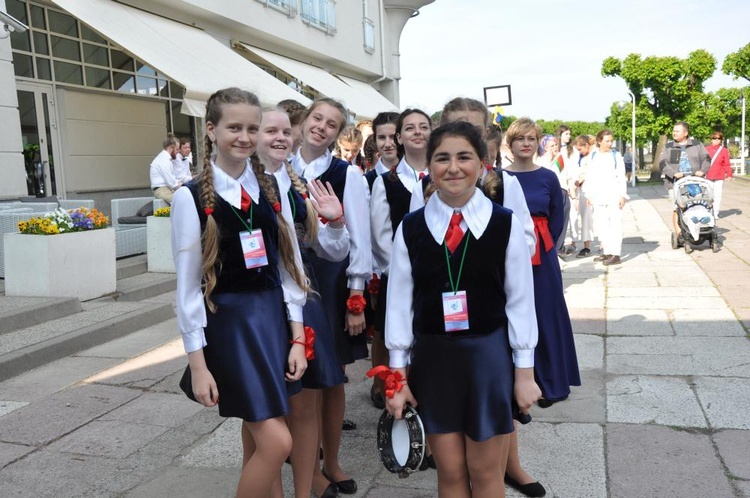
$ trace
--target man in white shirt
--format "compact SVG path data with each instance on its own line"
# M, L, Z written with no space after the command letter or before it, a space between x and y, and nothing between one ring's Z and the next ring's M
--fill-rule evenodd
M175 158L172 160L175 179L182 184L189 182L192 178L191 168L193 156L192 156L190 139L184 137L179 139L179 148Z
M171 133L163 143L163 150L155 157L150 166L150 179L151 187L156 198L162 199L171 205L173 195L174 191L180 187L182 183L176 179L174 172L173 161L176 157L179 147L179 142Z

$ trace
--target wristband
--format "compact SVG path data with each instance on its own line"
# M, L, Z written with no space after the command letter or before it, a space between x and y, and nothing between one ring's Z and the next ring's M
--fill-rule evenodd
M398 371L394 371L383 365L380 365L369 370L366 374L368 378L376 376L384 381L385 395L388 398L393 398L396 392L400 392L407 383L407 379Z
M290 340L290 344L297 344L305 346L305 355L307 360L311 360L314 359L314 352L315 332L313 328L309 327L304 327L305 337L305 341L299 340Z
M346 305L349 312L354 315L358 315L362 313L366 306L366 302L365 298L361 295L353 295L347 299Z

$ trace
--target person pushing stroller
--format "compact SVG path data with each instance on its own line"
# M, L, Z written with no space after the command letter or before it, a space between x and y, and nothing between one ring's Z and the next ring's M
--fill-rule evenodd
M684 238L678 220L678 207L673 190L674 182L687 175L692 174L699 177L704 177L710 166L710 157L702 143L694 139L689 138L689 125L682 120L674 124L672 135L674 140L667 143L665 148L661 155L659 162L660 169L664 177L664 184L668 191L674 210L672 218L674 231L679 245L684 244Z

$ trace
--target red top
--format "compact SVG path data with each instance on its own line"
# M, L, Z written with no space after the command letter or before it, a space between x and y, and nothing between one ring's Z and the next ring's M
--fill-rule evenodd
M727 178L731 178L734 175L730 164L730 159L728 151L726 147L721 146L722 148L715 160L713 159L719 146L713 144L706 147L707 152L712 160L712 164L709 169L706 178L713 180L723 180Z

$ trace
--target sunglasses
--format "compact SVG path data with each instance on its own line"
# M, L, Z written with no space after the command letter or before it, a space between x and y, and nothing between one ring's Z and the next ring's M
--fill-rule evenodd
M719 137L712 137L711 140L721 140L721 138Z

